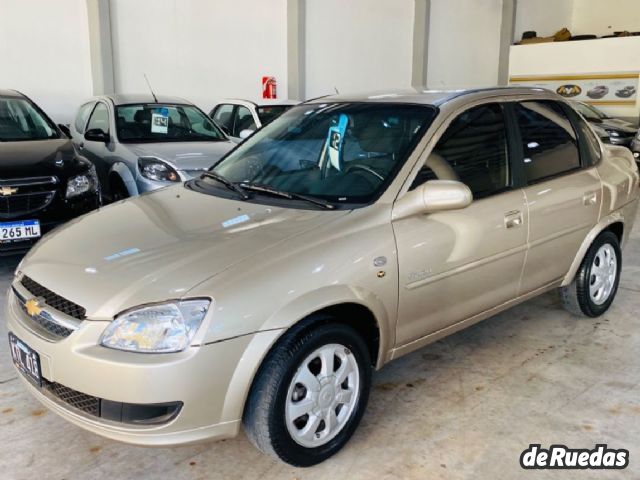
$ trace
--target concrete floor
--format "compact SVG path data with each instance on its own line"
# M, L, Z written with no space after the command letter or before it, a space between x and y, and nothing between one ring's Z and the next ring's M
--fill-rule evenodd
M640 233L637 227L625 251L622 281L616 302L606 315L596 320L572 318L561 309L556 293L544 295L394 362L375 375L369 407L361 425L348 446L334 458L312 469L294 469L259 454L242 435L234 440L170 449L145 449L116 443L86 432L58 418L26 393L10 364L4 320L0 325L0 479L196 478L325 479L346 478L484 479L549 478L596 478L596 472L574 471L551 471L525 472L519 468L519 455L530 443L563 444L575 448L593 448L596 443L607 443L612 448L627 448L630 452L630 466L624 471L598 471L597 478L638 478L640 474L640 254ZM0 289L7 289L17 259L0 262Z

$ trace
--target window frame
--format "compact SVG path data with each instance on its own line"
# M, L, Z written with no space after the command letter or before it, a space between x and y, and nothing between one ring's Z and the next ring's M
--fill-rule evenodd
M514 159L518 152L513 130L514 126L510 120L507 109L508 104L513 102L513 99L503 98L493 98L489 97L469 104L457 109L447 116L432 137L430 143L418 162L415 170L408 176L406 184L406 190L401 188L401 194L411 191L411 187L428 158L434 151L440 141L457 118L471 110L482 107L495 104L500 107L503 113L503 123L504 123L507 160L509 185L508 185L489 194L479 197L473 196L473 202L489 199L502 194L514 191L521 188L519 174L516 172Z
M511 167L518 173L518 183L521 188L525 188L580 172L586 168L584 160L584 149L587 145L581 145L581 136L572 116L567 110L565 103L552 99L533 97L509 101L505 107L510 113L510 122L513 126L514 142L514 147L516 150L513 160L517 163ZM530 102L555 103L565 115L574 132L579 161L579 166L562 172L531 181L527 180L524 162L525 157L524 153L522 135L516 112L516 105Z

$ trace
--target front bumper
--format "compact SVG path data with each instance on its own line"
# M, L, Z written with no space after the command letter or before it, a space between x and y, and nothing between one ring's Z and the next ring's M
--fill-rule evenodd
M8 330L39 354L43 379L91 396L110 401L141 405L182 402L182 407L177 415L163 424L139 425L112 421L87 414L58 398L46 389L35 386L19 374L31 393L50 409L80 427L106 437L131 444L151 446L165 446L232 437L238 432L245 399L261 359L277 336L277 332L260 332L207 345L193 346L182 352L171 354L141 354L114 350L99 346L99 338L109 322L86 320L71 335L54 341L34 328L28 316L20 307L11 290L7 298L6 314Z

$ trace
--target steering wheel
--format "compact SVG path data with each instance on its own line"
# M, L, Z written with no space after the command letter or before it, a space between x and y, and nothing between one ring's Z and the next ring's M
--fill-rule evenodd
M354 170L361 170L374 176L379 179L379 180L384 181L384 177L379 173L377 172L372 168L366 165L358 164L353 164L348 167L345 171L345 173L348 173Z

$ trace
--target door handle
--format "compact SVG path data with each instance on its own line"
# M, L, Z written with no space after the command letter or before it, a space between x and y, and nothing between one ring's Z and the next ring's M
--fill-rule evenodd
M523 223L523 216L521 211L515 211L506 213L504 218L505 226L507 229L520 227Z
M585 206L595 205L597 202L597 193L595 192L588 192L584 194L583 198L583 202Z

